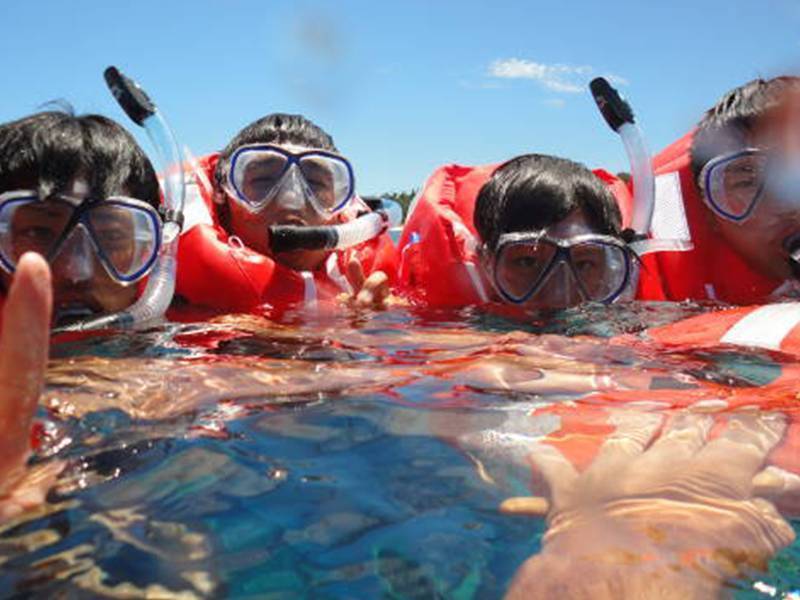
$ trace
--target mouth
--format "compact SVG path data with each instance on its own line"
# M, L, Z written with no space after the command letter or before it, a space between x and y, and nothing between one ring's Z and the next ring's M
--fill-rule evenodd
M800 232L797 232L784 238L783 247L788 255L787 259L790 267L795 278L800 278Z
M308 226L308 223L298 215L294 214L290 214L286 215L282 215L270 225L289 225L303 227Z
M783 248L787 253L790 257L794 258L796 254L800 256L800 232L796 232L792 234L785 237L782 243Z
M94 316L102 312L102 310L82 302L69 301L60 303L54 307L53 314L53 326L60 327L76 323Z

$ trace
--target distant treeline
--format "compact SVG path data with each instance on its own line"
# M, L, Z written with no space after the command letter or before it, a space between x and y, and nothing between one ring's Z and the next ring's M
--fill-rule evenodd
M409 191L384 193L380 197L391 199L399 203L403 210L403 214L404 220L407 215L408 209L410 205L416 196L419 190L415 188Z

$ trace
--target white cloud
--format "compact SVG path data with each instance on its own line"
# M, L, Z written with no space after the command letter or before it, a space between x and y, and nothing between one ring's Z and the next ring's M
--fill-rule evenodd
M590 78L595 71L592 67L584 65L546 64L518 58L498 59L490 64L488 71L489 77L505 79L528 79L537 81L549 90L560 93L581 93L585 92ZM610 73L607 78L616 85L626 85L627 81L623 78Z

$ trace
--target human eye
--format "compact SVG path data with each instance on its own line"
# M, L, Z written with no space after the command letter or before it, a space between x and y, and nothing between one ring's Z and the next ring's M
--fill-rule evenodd
M513 258L511 262L514 267L518 269L532 269L536 267L538 263L538 261L536 257L528 255L521 255Z
M22 228L15 232L15 235L32 243L42 244L46 244L54 240L57 234L55 230L49 227L43 226L30 225Z

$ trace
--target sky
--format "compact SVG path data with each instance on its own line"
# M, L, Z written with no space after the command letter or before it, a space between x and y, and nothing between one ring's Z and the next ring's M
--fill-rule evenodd
M138 81L159 106L181 142L197 156L222 148L243 126L271 112L301 113L327 130L355 168L358 190L364 195L417 189L437 166L447 163L479 164L503 161L528 151L554 154L613 171L628 170L621 140L604 124L586 89L590 78L601 75L610 78L631 104L653 152L684 134L725 91L754 78L797 72L800 62L800 1L764 0L646 2L641 0L597 2L546 1L340 0L333 2L247 0L209 1L141 0L134 2L1 0L0 69L4 73L0 123L21 118L53 100L66 99L78 113L101 112L136 130L117 106L101 79L104 68L113 64ZM137 134L147 152L152 152L145 137Z

